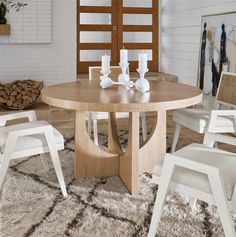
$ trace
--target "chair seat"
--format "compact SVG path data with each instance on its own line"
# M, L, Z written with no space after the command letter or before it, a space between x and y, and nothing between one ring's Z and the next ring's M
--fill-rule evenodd
M205 145L201 144L192 144L179 150L172 154L184 159L188 159L192 160L215 167L219 168L223 177L225 184L227 196L228 200L231 200L234 189L236 182L236 154L232 153L216 148L211 148ZM191 170L181 167L176 167L174 175L172 181L186 186L200 190L212 194L208 179L207 175ZM164 161L161 161L154 167L153 174L159 177L161 176L162 167Z
M37 134L35 135L23 136L18 139L16 145L14 152L24 151L25 150L43 147L47 145L46 139L45 138L43 134ZM23 129L36 128L43 125L50 125L50 124L44 121L32 121L34 122L29 122L3 127L0 128L0 145L1 153L3 153L5 148L7 138L9 134L9 132ZM64 145L64 139L61 133L54 128L53 127L53 131L57 147L61 147L61 145Z
M178 109L173 112L173 119L175 122L199 133L205 133L208 123L208 121L211 111L198 109ZM236 130L236 129L233 116L232 118L221 116L217 119L216 124L216 129L217 127L220 133L222 129L225 132L235 132Z

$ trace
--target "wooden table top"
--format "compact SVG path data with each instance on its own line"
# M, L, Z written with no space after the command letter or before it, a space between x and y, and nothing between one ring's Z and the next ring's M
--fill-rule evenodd
M106 89L102 89L99 84L101 80L88 81L90 80L77 80L79 81L60 84L47 87L43 89L41 95L42 101L50 105L68 109L84 111L93 111L116 112L143 112L148 111L169 110L191 106L202 101L202 94L201 90L195 87L178 83L165 81L150 80L150 92L142 93L133 88L128 91L124 86L116 85Z

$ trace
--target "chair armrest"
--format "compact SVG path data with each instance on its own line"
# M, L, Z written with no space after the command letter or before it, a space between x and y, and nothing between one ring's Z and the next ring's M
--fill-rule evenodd
M236 116L236 110L212 110L211 113L212 115L217 116Z
M177 166L192 170L198 172L202 173L207 174L210 172L215 172L219 173L220 172L219 168L193 160L192 160L182 157L177 156L173 154L168 154L170 153L166 154L165 161L163 162L169 162L175 166Z
M14 113L3 115L0 116L0 127L5 126L7 121L17 119L24 118L28 118L28 119L30 122L38 120L37 119L35 112L36 111L26 111L22 112Z
M9 132L6 142L5 150L4 151L5 155L7 155L11 154L14 147L19 137L25 136L29 135L42 134L44 135L47 141L49 150L51 150L53 145L54 148L56 145L53 133L53 127L49 124L46 125L39 125L35 127L32 127L21 129L16 130Z
M17 138L23 136L38 134L40 134L48 132L52 132L52 126L49 124L45 125L41 125L40 123L40 125L32 127L21 129L19 128L18 130L10 131L8 135L8 138L11 137Z
M209 118L208 125L208 132L214 133L217 132L216 129L216 122L218 118L219 117L223 117L221 116L231 118L233 117L234 119L235 125L236 123L236 111L234 110L212 110ZM223 131L222 132L223 134Z
M18 130L10 131L7 138L6 143L5 150L5 154L11 154L12 150L14 147L19 137L30 135L40 134L44 134L46 136L50 135L48 136L52 137L53 133L52 126L50 125L37 125L39 126L21 129L19 128Z
M227 144L234 146L236 146L236 139L233 137L225 135L213 133L206 132L203 143L204 144L210 147L213 147L215 142L219 142Z
M194 114L199 114L206 113L210 114L211 110L206 109L202 108L196 108L198 109L190 108L182 108L178 110L186 110L192 112Z

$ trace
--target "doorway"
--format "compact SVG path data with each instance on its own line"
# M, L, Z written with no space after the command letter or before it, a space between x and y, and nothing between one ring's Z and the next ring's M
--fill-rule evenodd
M77 73L88 73L88 66L101 66L101 59L102 55L106 54L111 56L111 65L118 65L119 61L119 52L123 47L129 50L129 56L130 70L135 72L138 65L138 54L143 51L148 54L148 66L151 71L158 71L158 0L84 0L78 0L77 5Z

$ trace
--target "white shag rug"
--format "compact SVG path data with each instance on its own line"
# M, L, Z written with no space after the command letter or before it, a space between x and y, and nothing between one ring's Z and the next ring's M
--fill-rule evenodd
M151 178L151 174L144 174L140 176L140 181L141 187L139 195L133 196L129 195L121 181L118 177L113 177L75 181L73 177L74 137L68 135L65 140L65 150L60 152L61 163L69 194L69 198L64 199L59 188L52 164L48 157L48 161L49 171L45 170L42 165L41 158L37 156L12 162L7 174L1 194L0 215L0 237L26 237L30 236L45 237L137 237L146 236L150 223L157 187L150 183ZM224 237L221 223L214 207L202 202L198 202L196 212L192 212L185 198L175 194L168 197L157 235L159 237ZM120 142L125 145L127 140L127 131L120 131ZM107 140L106 135L100 135L99 139L102 141L102 145L106 146Z

